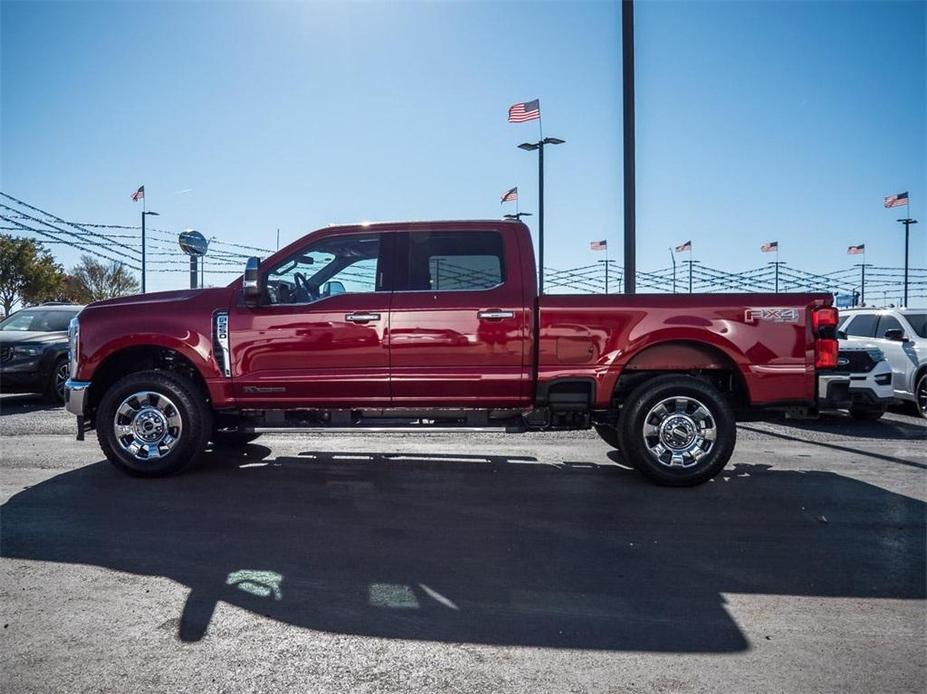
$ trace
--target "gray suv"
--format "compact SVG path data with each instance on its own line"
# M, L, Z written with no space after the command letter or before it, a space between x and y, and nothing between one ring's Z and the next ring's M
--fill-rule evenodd
M838 328L841 339L845 334L847 341L872 344L882 350L893 371L892 383L896 399L914 402L921 417L927 418L927 309L898 309L894 308L878 309L861 308L842 311Z

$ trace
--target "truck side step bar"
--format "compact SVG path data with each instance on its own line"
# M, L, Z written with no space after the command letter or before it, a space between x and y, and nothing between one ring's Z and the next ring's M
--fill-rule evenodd
M523 426L487 426L483 427L465 426L447 426L423 425L401 426L386 426L374 424L359 424L355 426L343 427L339 426L277 427L258 426L252 427L246 426L240 427L240 431L247 433L353 433L360 431L375 433L409 433L413 432L446 433L472 432L483 433L524 433L527 429Z

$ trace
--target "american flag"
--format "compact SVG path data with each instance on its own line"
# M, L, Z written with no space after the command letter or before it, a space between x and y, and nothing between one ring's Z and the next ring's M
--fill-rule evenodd
M851 255L865 254L865 244L860 244L858 245L852 245L848 247L847 253Z
M598 251L607 250L607 240L602 240L598 241L594 241L590 243L590 249L594 251Z
M675 252L680 253L678 252L692 251L692 244L691 240L686 242L675 247Z
M770 252L778 251L778 241L764 243L761 247L761 251L765 253Z
M519 123L526 122L531 120L540 119L540 114L539 99L531 100L533 101L517 103L509 107L508 114L508 122L513 123Z
M517 186L505 192L501 197L500 204L507 202L516 201L518 200L518 191Z
M897 194L891 195L884 198L884 208L890 208L907 205L909 203L908 192L904 192Z
M136 192L131 195L131 199L134 201L137 201L145 197L144 190L144 184L138 188Z

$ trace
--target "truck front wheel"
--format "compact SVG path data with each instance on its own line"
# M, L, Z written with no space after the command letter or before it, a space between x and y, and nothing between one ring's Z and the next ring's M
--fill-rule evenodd
M731 407L716 388L706 382L690 376L668 375L654 378L642 384L629 395L623 407L618 429L620 449L630 464L654 482L669 486L694 486L710 479L723 469L732 455L736 438L736 425Z
M96 417L96 427L101 448L108 459L121 470L133 475L147 477L164 476L177 473L199 456L206 447L212 428L212 415L202 395L188 379L171 372L153 370L130 374L115 382L103 395Z

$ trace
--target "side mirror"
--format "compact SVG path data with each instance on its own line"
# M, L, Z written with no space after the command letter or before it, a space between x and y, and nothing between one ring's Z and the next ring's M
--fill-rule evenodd
M837 339L840 340L844 340L848 339L848 336L846 332L842 330L838 330L837 333Z
M342 282L336 280L334 281L330 281L323 284L321 292L323 296L332 296L346 293L346 290Z
M260 261L258 257L249 257L246 263L242 284L242 291L245 304L249 306L255 306L259 304L262 296L262 289L260 285L260 275L259 271Z
M897 328L893 329L889 329L885 331L883 337L889 340L902 342L906 341L903 329Z

